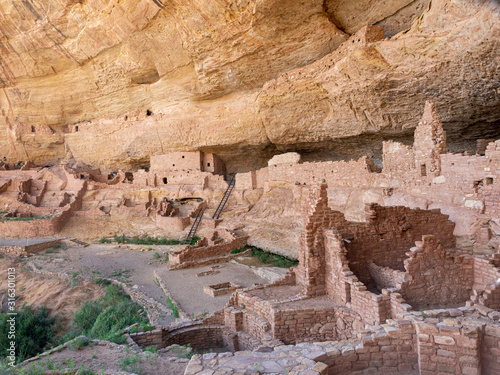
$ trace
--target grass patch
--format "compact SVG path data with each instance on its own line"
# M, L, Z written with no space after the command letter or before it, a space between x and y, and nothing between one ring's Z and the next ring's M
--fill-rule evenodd
M254 246L247 245L242 248L233 250L230 252L233 254L237 254L245 251L251 249L251 255L257 257L261 262L270 264L276 267L288 268L298 266L298 260L292 259L276 254L268 252Z
M106 285L111 285L111 281L107 279L98 277L100 278L96 278L93 280L94 284L99 285L108 286Z
M139 375L143 374L144 372L140 364L141 360L141 356L138 354L134 355L136 356L129 356L122 360L121 367L123 371L131 372L136 374Z
M49 219L53 217L52 215L48 215L46 216L25 217L6 217L0 218L0 221L22 221L27 222L35 220Z
M89 338L85 337L78 337L68 344L68 347L73 350L80 350L89 345L91 341Z
M60 243L58 243L56 244L50 248L48 248L45 252L45 254L57 253L61 250L66 250L66 246Z
M131 269L124 269L122 270L117 270L110 274L109 278L114 278L116 279L121 278L128 279L130 276Z
M114 285L108 285L106 288L106 295L97 301L86 301L75 314L73 318L71 331L67 336L67 338L83 335L93 338L107 340L118 343L125 343L125 338L121 331L125 328L135 323L142 324L143 327L149 327L149 322L145 316L141 306L131 301L130 296L126 295L121 287Z
M169 239L165 237L149 237L151 236L143 237L130 237L122 235L123 236L114 236L113 241L120 244L126 244L149 245L177 245L182 244L183 240ZM195 236L189 244L193 245L200 240L200 237ZM106 239L102 238L98 241L105 240L107 241L102 243L112 242Z

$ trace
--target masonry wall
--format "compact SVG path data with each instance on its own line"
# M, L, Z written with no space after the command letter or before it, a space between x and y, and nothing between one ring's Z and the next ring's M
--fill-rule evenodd
M374 172L378 171L371 160L365 156L356 161L340 161L316 162L296 164L276 164L268 167L269 179L270 182L287 182L291 184L296 184L309 185L315 181L320 181L323 179L337 186L351 186L355 187L366 186L373 186L375 181Z
M355 321L359 322L360 318L353 311L346 308L332 306L329 308L312 307L307 309L281 308L274 310L273 333L274 338L280 340L286 344L293 344L301 342L312 342L342 340L350 340L356 338L356 334Z
M226 240L221 239L221 243L200 247L188 246L183 250L176 252L170 254L169 260L171 264L176 265L186 262L194 261L209 258L226 255L230 253L233 250L241 248L246 245L248 236L243 237L237 237Z
M452 305L463 304L470 298L474 280L473 258L469 255L462 254L456 251L451 254L444 249L442 245L436 242L434 236L424 236L423 242L417 242L421 247L414 247L409 253L409 258L405 260L405 268L408 274L408 280L401 283L401 296L416 310L422 309L441 308Z
M484 333L482 341L480 356L479 360L481 361L482 375L495 375L500 374L500 327L496 324L487 324L484 329Z
M385 141L383 144L383 173L389 176L393 176L397 179L406 178L411 178L411 173L415 168L415 159L412 147L403 144L398 142L390 141Z
M455 238L453 232L455 224L448 220L448 215L441 214L440 210L429 210L411 209L403 206L383 207L376 204L371 204L366 206L367 225L350 223L348 231L341 234L349 237L350 242L346 242L347 256L351 269L359 278L366 285L370 288L373 284L366 265L372 262L379 266L404 271L403 262L406 257L406 252L414 245L415 241L421 240L422 236L428 234L435 235L437 240L446 248L453 248L455 244Z
M182 327L168 332L164 332L161 347L163 348L175 344L183 346L189 344L196 349L202 349L206 350L223 347L223 339L222 337L223 327L216 325L196 325L192 326Z
M481 365L480 352L482 337L482 327L474 325L459 325L435 324L428 322L416 322L416 326L418 335L418 350L420 374L427 375L439 373L450 374L481 374Z
M191 217L167 217L156 214L156 225L161 228L167 231L176 231L178 232L183 230L190 225Z
M24 246L0 246L0 252L14 254L20 256L28 256L45 250L59 243L61 240L52 240L54 241L49 241L37 244L30 245Z
M193 152L171 152L167 154L161 155L152 155L150 158L150 165L151 171L160 173L160 171L185 170L195 170L202 171L202 153L198 151Z
M358 342L338 348L333 348L327 352L327 358L317 358L329 366L329 375L335 375L358 374L375 374L394 375L398 374L415 375L420 374L418 367L418 360L415 328L410 321L399 320L395 326L388 326L384 329L377 332L363 335L361 342Z

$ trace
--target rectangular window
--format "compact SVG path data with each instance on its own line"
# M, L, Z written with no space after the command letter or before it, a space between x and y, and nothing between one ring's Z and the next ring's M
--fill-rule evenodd
M426 167L425 163L424 165L423 163L421 166L421 175L422 177L427 176Z

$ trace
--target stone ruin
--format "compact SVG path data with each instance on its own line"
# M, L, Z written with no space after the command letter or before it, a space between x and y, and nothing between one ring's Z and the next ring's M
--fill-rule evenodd
M235 291L225 309L197 322L185 323L152 333L136 334L133 339L140 342L148 335L153 335L160 345L185 344L223 346L232 351L245 351L234 357L230 354L194 357L185 373L195 374L242 366L245 361L263 361L261 353L266 352L267 366L290 371L311 370L313 374L496 374L500 372L500 359L497 355L500 343L500 256L476 256L455 248L454 224L438 210L415 210L403 207L383 207L373 204L366 205L366 223L348 222L341 213L328 208L327 183L313 185L304 204L305 219L298 266L292 269L281 279L269 285L241 289L228 283L214 286L215 290L233 287ZM283 363L283 357L292 357Z

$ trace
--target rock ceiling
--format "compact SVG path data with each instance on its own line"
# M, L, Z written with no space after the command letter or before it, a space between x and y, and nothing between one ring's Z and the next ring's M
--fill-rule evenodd
M0 156L12 161L32 159L39 165L76 160L107 168L132 168L148 162L150 155L175 150L201 150L218 152L235 169L244 169L260 163L274 153L287 150L318 151L346 156L376 149L375 140L381 137L406 137L418 123L425 100L432 98L452 141L499 136L499 5L497 1L445 0L360 0L292 1L270 0L0 0ZM381 25L387 38L350 51L334 59L337 48L365 25Z

